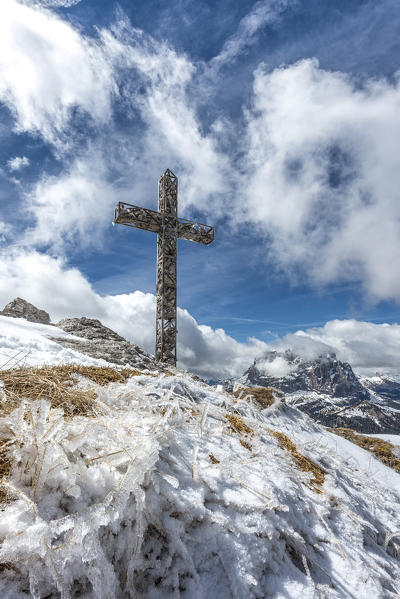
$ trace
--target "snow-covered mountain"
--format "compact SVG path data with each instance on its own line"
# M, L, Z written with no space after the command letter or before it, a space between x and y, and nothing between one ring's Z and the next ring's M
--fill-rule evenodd
M364 433L400 433L400 384L394 380L390 380L380 377L358 379L350 364L338 360L333 352L310 360L304 360L290 350L280 352L272 351L257 359L238 381L244 385L273 387L285 393L286 401L307 413L319 423L332 427L348 427Z
M162 372L153 361L133 370L84 353L86 340L55 326L0 316L0 455L1 459L0 500L0 597L6 599L46 598L119 599L138 597L145 599L348 599L393 599L399 596L400 564L400 474L383 464L373 454L322 427L278 396L264 409L251 395L251 388L234 395L176 369ZM399 437L391 437L393 456L400 455ZM76 392L80 402L73 411L68 403ZM32 370L21 365L41 366L45 363L49 366Z
M377 373L375 376L369 377L364 377L360 379L362 383L370 392L385 400L387 406L394 408L392 409L400 410L400 376L390 376Z

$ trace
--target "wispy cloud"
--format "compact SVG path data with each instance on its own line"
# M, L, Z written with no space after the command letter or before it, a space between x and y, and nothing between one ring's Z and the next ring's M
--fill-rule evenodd
M24 167L29 165L30 163L29 159L25 156L15 156L15 157L7 161L8 168L12 171L17 171Z
M62 7L67 8L75 5L82 1L80 0L39 0L40 4L47 7L51 7L58 8Z
M2 0L0 8L0 100L9 107L14 117L15 130L41 135L45 141L52 143L61 151L64 145L70 142L75 130L70 128L66 136L66 129L75 113L81 111L100 123L104 123L110 118L111 106L111 96L116 90L111 69L99 45L83 37L77 30L50 11L42 9L36 4L31 6L12 0Z
M288 6L295 4L296 0L259 0L254 5L251 10L246 16L242 18L236 32L226 40L219 54L210 61L209 67L216 72L223 64L231 62L256 41L257 35L262 28L277 21Z

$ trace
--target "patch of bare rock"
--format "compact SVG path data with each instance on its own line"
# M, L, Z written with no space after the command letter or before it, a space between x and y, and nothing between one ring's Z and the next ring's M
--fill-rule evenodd
M0 313L1 315L16 318L23 318L31 322L39 323L49 325L50 323L50 315L44 310L38 309L32 304L21 298L17 297L8 303Z
M118 365L152 369L156 368L160 369L160 365L156 363L153 357L138 346L128 341L111 329L103 325L99 320L83 317L79 318L67 318L63 319L56 324L57 327L76 337L80 337L80 339L59 338L55 337L51 339L66 348L70 348L95 358L99 358Z

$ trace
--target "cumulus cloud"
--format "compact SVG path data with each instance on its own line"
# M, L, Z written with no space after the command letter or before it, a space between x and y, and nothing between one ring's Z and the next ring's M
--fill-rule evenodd
M48 245L56 252L63 256L68 245L84 248L97 243L101 240L104 229L112 221L112 210L116 199L117 187L109 182L103 157L100 153L88 151L83 156L76 159L67 171L58 176L43 176L26 198L29 210L33 217L34 222L26 231L23 238L25 244L32 245Z
M20 296L40 308L49 312L53 321L66 317L76 317L85 316L99 319L105 324L126 338L142 347L149 352L154 353L155 336L155 310L156 304L155 295L138 291L128 294L99 296L77 268L69 268L62 259L51 258L47 255L36 252L15 252L4 256L0 264L0 305L3 306L15 297ZM230 376L240 376L253 360L255 356L266 350L267 344L253 338L246 343L240 343L229 336L221 329L215 330L208 326L200 325L186 310L178 309L178 352L180 359L177 365L195 372L204 377L218 379Z
M284 377L296 370L297 366L296 364L291 364L282 356L276 356L272 361L261 359L257 361L257 367L261 374L268 376L279 378Z
M303 60L298 63L269 72L262 66L255 72L253 104L247 115L248 166L242 194L246 197L243 214L239 212L240 217L252 221L267 238L272 256L279 267L292 274L299 273L317 286L339 281L358 280L373 299L400 299L400 282L398 256L400 252L400 204L398 200L400 181L398 158L400 151L400 86L398 77L393 83L386 80L371 80L359 85L346 74L321 70L316 60Z
M0 100L8 106L15 118L15 130L41 134L44 139L61 147L61 142L66 143L66 137L62 135L70 121L73 111L80 110L91 115L94 120L105 123L109 118L111 109L111 96L116 90L111 70L100 47L94 41L86 39L71 26L53 13L35 4L31 6L12 0L2 0L0 7Z
M16 156L7 162L8 167L11 171L15 171L19 170L24 167L29 165L30 163L29 159L25 156Z
M247 343L239 343L223 330L199 324L186 310L178 309L178 342L179 366L197 373L207 378L218 379L234 376L239 377L250 365L254 359L273 349L291 348L305 359L311 359L328 352L334 352L339 359L349 362L359 374L372 375L376 373L397 374L400 360L400 325L377 324L353 320L335 320L327 322L323 327L313 328L287 335L270 345L252 337ZM61 318L86 316L100 319L103 323L153 354L155 339L155 298L153 294L137 291L127 294L99 296L78 269L69 267L64 260L36 252L7 252L0 263L0 308L18 295L49 312L54 323ZM279 356L271 362L258 362L265 374L279 377L288 375L294 368Z
M285 348L290 347L297 353L307 359L311 359L323 353L334 352L340 360L349 362L358 373L371 376L377 372L398 375L400 359L400 324L378 324L350 319L348 320L335 320L327 322L323 327L309 329L285 336L278 342L278 346Z
M129 118L139 119L140 137L112 126L98 130L88 146L57 177L44 175L27 197L36 224L24 238L33 244L47 243L61 252L64 241L87 244L97 240L110 218L105 206L122 197L128 186L135 197L150 197L148 183L168 165L181 176L180 206L187 217L193 207L217 218L227 213L233 215L231 225L250 221L266 241L266 257L293 278L306 276L311 284L318 286L340 281L360 281L371 300L400 299L400 280L397 257L400 249L400 205L397 194L400 182L397 160L400 150L400 81L368 80L361 85L344 73L323 71L313 59L269 71L261 65L255 72L252 102L246 113L246 125L236 141L247 156L240 169L234 169L237 146L221 143L231 133L229 124L221 118L205 131L202 126L196 94L200 69L186 57L131 26L122 14L111 28L99 31L97 41L90 40L51 12L6 0L1 6L9 9L1 22L7 33L1 39L0 66L5 74L0 85L0 95L13 111L19 130L40 131L45 138L60 141L74 106L105 122L111 118L112 97L117 98ZM276 18L287 2L257 2L224 50L236 53L267 20ZM89 226L95 216L97 227ZM79 69L79 83L73 74ZM95 196L99 202L94 211Z

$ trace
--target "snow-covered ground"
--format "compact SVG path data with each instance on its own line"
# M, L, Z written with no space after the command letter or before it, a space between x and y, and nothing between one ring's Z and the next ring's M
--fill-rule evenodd
M97 416L65 419L61 410L53 410L45 398L35 403L25 399L13 414L0 418L0 442L8 444L13 469L6 485L13 500L0 511L0 595L1 599L75 597L86 599L138 598L237 599L387 599L400 596L400 475L377 461L372 454L316 425L304 414L280 401L264 410L182 373L172 376L136 376L125 382L101 387L82 378L78 385L95 388L97 395ZM31 363L76 359L76 353L65 350L65 359L46 337L49 327L21 323L21 347L15 327L10 330L14 345L8 345L2 328L2 346L7 353L28 349ZM319 489L311 483L312 473L303 471L288 449L282 446L272 431L284 433L302 453L325 470L325 480ZM227 415L241 417L249 432L233 431Z
M0 316L0 368L10 368L23 365L34 366L43 364L80 363L87 365L107 365L106 361L93 358L70 349L66 349L49 339L53 337L79 339L52 325L47 325L29 322L23 319Z

